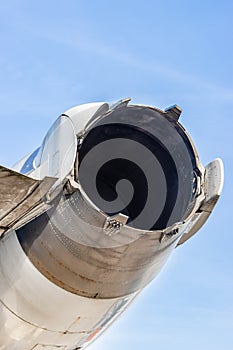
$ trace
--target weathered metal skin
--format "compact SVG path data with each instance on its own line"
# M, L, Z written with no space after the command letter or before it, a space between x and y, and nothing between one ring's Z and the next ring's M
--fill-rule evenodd
M107 326L120 314L135 296L135 294L127 297L114 299L98 299L81 297L67 291L53 283L39 272L37 268L32 264L23 250L18 240L15 232L11 231L0 240L0 350L55 350L59 349L71 350L78 349L88 344L104 331Z
M40 148L16 164L13 170L0 167L0 224L0 350L76 350L87 346L108 327L151 280L157 276L176 246L183 243L197 232L210 215L221 193L223 182L223 166L221 160L217 159L204 168L201 164L191 138L178 121L182 110L177 106L173 106L164 111L154 107L135 105L128 106L130 99L124 99L113 105L106 103L94 103L75 107L62 114L49 130ZM119 197L125 205L119 209Z
M90 298L114 298L127 295L136 292L147 284L158 274L180 237L179 232L169 240L161 243L162 231L152 232L137 232L133 233L134 229L126 226L121 229L120 235L135 234L135 239L119 246L104 248L91 246L91 238L98 241L98 235L102 235L104 239L110 240L112 238L105 236L103 230L104 218L95 208L89 208L78 190L67 200L61 199L55 210L44 214L17 231L18 238L26 254L35 265L46 277L59 286L73 293ZM65 235L66 232L62 220L71 231L72 227L77 230L77 242ZM80 217L70 215L69 211L74 212L74 208L85 221L78 220ZM87 221L92 232L85 231ZM82 244L78 241L87 242ZM90 239L88 243L88 234Z
M197 194L196 179L195 175L198 170L198 161L193 148L185 132L178 122L177 113L173 119L171 112L164 112L154 108L142 106L128 106L124 103L111 111L104 109L104 113L92 121L85 132L81 135L75 167L76 171L76 182L80 182L79 187L70 191L67 184L53 202L53 208L30 222L16 231L20 243L30 260L45 277L65 290L84 297L104 299L121 297L137 292L150 282L160 271L182 234L182 223L192 212L195 205ZM123 225L116 235L110 236L104 230L107 215L90 200L88 196L93 194L84 192L88 187L85 182L87 176L95 176L93 166L97 157L101 159L101 165L107 163L106 154L113 152L113 162L115 156L114 152L118 152L116 157L125 156L126 149L121 150L121 143L130 139L129 148L135 145L143 144L142 155L146 147L151 150L147 153L161 163L155 167L153 176L157 182L156 188L162 187L164 182L159 171L160 166L166 179L164 209L161 205L163 194L154 194L151 210L161 206L161 213L153 229L142 227L148 223L144 221L140 228ZM111 147L111 141L115 142L112 151L106 148L92 157L87 169L83 176L80 171L84 157L90 154L95 147L106 142ZM124 178L129 172L125 174L126 160L123 165L118 161L117 165L103 176L107 183L114 177ZM145 160L140 158L141 147L138 152L133 148L128 156L127 161L133 160L141 162L143 167ZM166 229L173 232L167 240L161 240ZM139 199L131 209L131 214L140 204L143 197L139 195ZM147 191L148 183L145 187L137 181L140 187L135 190L139 192ZM174 217L170 225L175 224L175 228L169 228L168 222L172 213ZM154 214L150 211L147 215L153 218ZM110 193L114 184L107 188ZM125 214L130 216L126 210Z

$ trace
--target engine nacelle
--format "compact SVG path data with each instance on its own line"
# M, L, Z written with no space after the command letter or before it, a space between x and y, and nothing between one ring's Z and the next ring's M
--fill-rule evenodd
M139 291L156 276L172 251L185 234L190 223L205 201L205 172L190 137L178 121L181 111L177 105L163 111L153 107L137 105L128 105L129 100L124 100L112 106L106 104L88 105L75 108L63 114L56 122L49 132L35 160L37 167L33 175L39 174L42 179L45 175L58 176L57 188L60 182L64 186L57 196L50 194L55 198L51 200L52 208L17 231L18 238L28 257L43 274L53 282L72 293L93 298L112 298L119 297ZM89 111L96 111L87 122L83 122L85 114L90 118Z
M106 329L118 315L122 313L131 301L160 271L175 247L183 243L199 230L212 211L221 193L223 182L223 166L220 159L216 159L204 168L201 164L191 138L179 122L181 109L175 105L163 111L154 107L138 105L129 105L129 98L115 104L101 103L88 104L75 107L61 115L50 129L39 148L16 165L13 170L0 166L0 350L80 349L87 345Z

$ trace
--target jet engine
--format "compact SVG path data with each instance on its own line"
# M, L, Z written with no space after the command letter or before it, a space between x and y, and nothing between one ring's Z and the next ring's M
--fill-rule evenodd
M2 197L9 193L13 179L16 193L20 192L12 206L0 208L1 243L0 248L0 294L4 317L0 315L0 324L4 327L0 331L0 350L11 349L12 344L19 350L44 349L49 343L48 349L79 349L88 344L110 324L125 308L128 304L161 270L174 248L183 243L198 231L211 213L221 193L223 182L223 166L220 159L215 160L205 167L201 164L195 147L189 135L179 121L182 110L177 104L164 110L149 106L129 104L130 99L124 99L114 104L94 103L75 107L62 114L50 129L38 149L18 163L12 170L1 167L0 182L6 189ZM16 337L8 322L12 317L18 331ZM20 332L20 327L25 323L29 324L28 331ZM14 251L18 263L6 253ZM61 301L63 311L58 311Z

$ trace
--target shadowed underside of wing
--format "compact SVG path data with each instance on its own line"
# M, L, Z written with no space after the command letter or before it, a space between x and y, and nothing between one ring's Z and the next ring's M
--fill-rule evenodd
M10 169L0 166L0 235L10 228L27 214L33 209L43 202L43 198L54 183L57 179L56 178L46 177L42 180L37 180L21 174Z

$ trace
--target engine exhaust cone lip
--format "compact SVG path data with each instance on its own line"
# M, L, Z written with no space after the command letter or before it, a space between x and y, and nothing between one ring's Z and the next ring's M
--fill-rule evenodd
M79 150L78 159L79 164L78 173L78 180L85 195L96 208L107 216L118 213L127 214L130 218L127 226L144 231L157 231L166 229L177 223L183 222L189 218L196 206L197 186L197 177L201 174L199 161L197 153L190 137L180 123L171 119L166 113L156 108L134 105L129 106L125 103L119 107L109 111L97 119L86 132ZM108 210L108 206L113 209L114 196L117 197L117 177L128 180L126 175L131 171L125 166L127 159L130 164L130 159L126 153L127 149L126 145L130 147L134 163L146 173L147 187L145 182L137 203L133 206L136 212L139 204L143 207L143 195L146 191L146 187L151 190L154 184L147 183L153 176L148 175L148 169L153 167L153 162L148 160L146 165L147 174L143 168L141 160L136 158L138 154L143 155L143 147L147 149L147 153L156 164L154 168L158 183L157 188L159 200L155 203L150 198L150 214L148 218L152 215L157 220L153 224L143 216L143 223L132 224L133 219L128 207L118 208L114 210ZM132 201L132 186L127 186L127 180L122 186L121 194L128 195ZM97 200L99 195L111 200L103 205L104 201ZM159 188L163 189L166 196L159 192ZM165 205L172 207L169 212ZM83 168L83 160L88 161ZM114 182L109 181L109 174L111 180L114 176ZM91 188L87 181L93 182ZM140 177L135 181L140 184ZM161 214L164 210L163 216L161 221ZM119 166L120 161L124 166ZM157 150L161 148L159 155ZM140 170L136 171L132 166L138 175ZM101 191L101 181L102 183L102 194ZM96 182L92 181L94 177ZM93 192L93 183L95 188ZM153 208L157 207L157 211ZM103 166L105 165L105 172Z

